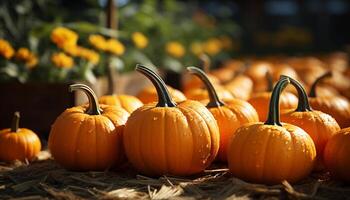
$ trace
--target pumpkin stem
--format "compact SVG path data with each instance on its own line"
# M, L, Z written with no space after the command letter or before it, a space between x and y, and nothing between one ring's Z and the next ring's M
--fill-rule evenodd
M208 104L207 105L208 108L217 107L223 106L224 104L219 98L216 91L214 87L207 76L204 71L196 67L187 67L187 71L188 71L201 79L206 87L208 93L209 99L210 100Z
M296 80L290 77L285 75L281 75L280 79L281 78L289 78L290 82L296 89L298 93L298 105L296 110L294 111L299 112L303 112L312 111L311 107L310 107L307 94L303 86Z
M273 79L271 74L270 71L267 71L265 76L267 83L267 92L272 92L273 88Z
M319 83L320 82L324 80L326 78L328 78L332 76L332 72L330 71L326 73L316 79L312 85L309 93L309 97L316 97L316 88Z
M100 115L102 111L100 108L97 98L94 92L91 88L84 84L74 84L69 86L69 91L72 92L78 90L82 90L87 96L89 100L89 106L86 112L87 114L92 115Z
M280 96L285 87L290 83L290 82L289 78L283 77L277 82L277 83L273 89L270 101L269 108L268 118L264 124L269 125L275 125L282 126L281 122L280 122L279 103Z
M13 118L12 121L11 132L15 133L17 132L19 128L20 112L14 112Z
M147 77L152 83L156 89L157 90L158 98L158 104L155 106L160 107L176 107L176 103L174 102L173 101L167 88L166 85L159 75L143 65L137 64L135 70L141 73Z
M208 73L210 70L211 61L208 55L206 54L202 54L199 56L200 62L201 60L201 64L203 67L203 71L206 73Z

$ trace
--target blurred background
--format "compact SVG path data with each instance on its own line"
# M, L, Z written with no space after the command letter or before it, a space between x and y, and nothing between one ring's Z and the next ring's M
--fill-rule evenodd
M203 66L200 55L205 55L210 59L210 69L218 69L238 61L250 66L257 60L269 61L271 65L288 64L296 71L306 86L310 85L316 75L328 70L333 58L342 63L334 68L340 69L341 74L350 74L347 69L350 38L350 2L346 0L274 0L260 1L256 0L236 1L195 0L189 1L175 0L18 0L1 0L0 6L0 76L1 106L0 127L6 127L11 118L11 113L17 110L22 110L27 119L23 121L26 126L35 126L38 121L45 125L43 131L47 131L54 118L66 108L86 101L65 91L70 83L79 82L90 84L99 96L105 94L111 83L110 73L117 77L112 80L116 86L112 90L121 93L137 94L138 90L148 84L132 71L137 63L142 63L160 72L168 84L178 89L182 89L183 71L187 65ZM305 70L298 68L300 65L310 67L309 73L315 75L311 78L303 75ZM305 59L300 62L290 59L295 57ZM345 75L340 80L350 81ZM341 88L345 91L350 84ZM232 80L233 76L221 83ZM260 90L255 84L254 91ZM41 112L30 112L34 109Z

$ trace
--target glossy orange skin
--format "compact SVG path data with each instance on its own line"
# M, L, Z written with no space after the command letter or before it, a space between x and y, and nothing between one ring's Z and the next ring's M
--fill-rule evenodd
M206 100L209 98L207 89L203 89L199 88L197 89L193 89L185 93L186 97L191 100L202 101L202 100ZM227 90L224 88L218 85L214 86L217 93L218 97L224 101L234 99L233 95Z
M310 105L314 110L318 110L328 114L332 116L338 123L341 128L345 128L350 126L350 104L348 100L346 98L338 96L333 96L329 97L317 97L315 98L309 97L309 101Z
M99 98L99 103L107 105L109 105L121 107L127 111L127 112L131 113L135 110L143 105L143 103L137 98L133 96L129 95L107 95Z
M142 90L137 94L137 98L145 104L153 102L156 102L158 99L158 97L156 89L152 86L148 86ZM167 86L167 87L172 98L175 102L181 102L186 100L187 99L185 95L180 91L173 88L169 86Z
M292 124L301 128L307 133L309 134L313 141L315 145L317 153L318 160L322 161L323 155L323 151L326 144L331 137L336 134L336 132L340 130L339 126L335 119L329 115L319 111L307 111L303 112L291 111L281 115L281 120L287 123Z
M11 162L18 160L23 161L27 160L30 161L34 159L41 149L41 144L40 140L36 134L32 131L28 129L24 128L19 128L17 132L11 132L11 129L6 129L0 130L0 161Z
M336 135L331 138L328 142L324 150L324 162L327 168L335 178L349 182L350 182L350 147L350 128L345 128L336 133Z
M79 106L67 109L58 117L52 126L49 138L48 145L50 151L55 160L61 165L66 168L72 170L88 171L89 170L103 170L121 163L125 157L123 151L122 136L125 124L130 113L119 107L104 105L99 105L102 110L102 115L90 115L85 113L87 106Z
M220 132L220 146L219 151L216 159L225 162L227 161L227 147L230 139L237 129L244 124L248 123L257 122L259 121L257 112L255 110L248 102L241 100L237 99L233 99L224 106L209 108L209 110L213 115L217 122Z
M242 75L238 75L240 76L234 77L236 78L226 84L225 87L234 97L240 99L244 100L248 100L250 97L253 90L253 82L248 76Z
M263 61L256 61L246 70L245 75L246 75L251 78L254 84L253 90L256 92L259 92L266 91L268 83L267 82L266 77L266 73L271 72L273 71L271 63Z
M201 172L213 161L217 154L219 147L219 140L220 138L218 126L212 114L199 102L189 100L178 104L176 107L155 107L155 103L147 104L133 112L127 121L124 134L124 146L127 157L130 163L140 172L147 175L162 175L166 174L179 175L189 175Z
M261 121L265 121L267 119L269 103L270 102L271 92L258 92L260 93L253 94L251 98L247 101L255 108L259 116L259 120ZM291 109L293 109L297 108L298 102L298 98L293 94L289 92L283 92L280 97L280 105L281 113L282 113Z
M233 175L244 180L256 183L273 184L277 184L285 180L291 183L296 182L308 176L313 168L316 156L316 150L312 140L308 134L300 128L289 124L283 124L283 127L274 125L265 125L262 123L245 124L237 130L231 139L228 149L228 166Z
M203 82L197 77L196 76L192 76L188 78L190 79L185 80L183 84L183 91L186 93L190 91L191 90L200 88L204 88ZM207 74L207 75L209 79L212 84L219 84L220 82L220 80L216 77L210 74Z

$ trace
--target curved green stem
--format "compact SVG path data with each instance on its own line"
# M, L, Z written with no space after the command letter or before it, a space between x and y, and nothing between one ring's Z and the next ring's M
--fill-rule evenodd
M309 97L316 97L316 88L319 83L320 82L324 80L326 78L328 78L332 76L332 72L330 71L326 73L316 79L312 85L309 93Z
M20 112L15 112L13 116L11 128L11 132L15 133L17 132L19 128Z
M100 108L97 97L96 96L94 92L91 88L84 84L74 84L69 86L69 91L72 92L78 90L82 90L87 96L89 100L89 106L86 112L87 114L92 115L100 115L102 111Z
M311 107L310 107L307 94L304 88L299 82L294 79L290 77L285 75L281 75L281 78L289 78L290 82L296 89L298 93L298 105L296 110L294 111L301 112L312 111Z
M208 93L209 99L210 100L208 104L207 105L208 108L215 107L219 107L224 105L225 104L221 101L220 100L214 87L205 73L200 69L196 67L187 67L187 71L188 71L201 79L206 87Z
M160 107L176 107L176 103L174 102L173 101L167 88L166 85L159 75L154 72L148 68L142 65L138 64L137 63L135 70L141 73L147 77L152 83L156 89L157 90L158 98L158 104L155 106Z
M285 87L290 83L290 80L288 78L284 77L285 78L282 78L278 81L273 90L272 93L269 106L269 110L268 117L265 123L267 125L275 125L282 126L281 122L280 121L279 106L279 102L280 96Z
M273 88L273 79L271 74L270 71L267 71L265 77L266 77L267 85L267 90L268 92L272 92Z
M199 60L200 59L203 70L206 73L208 73L210 70L211 61L208 55L206 54L202 54L199 56Z

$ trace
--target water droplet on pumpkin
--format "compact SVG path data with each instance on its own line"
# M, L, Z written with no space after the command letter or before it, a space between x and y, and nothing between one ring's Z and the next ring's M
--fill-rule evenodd
M289 144L288 140L287 142L286 140L285 144Z
M209 144L208 145L207 143L206 148L209 148Z
M153 119L155 122L158 118L157 117L153 117Z
M291 151L293 149L290 147L289 146L288 151Z

